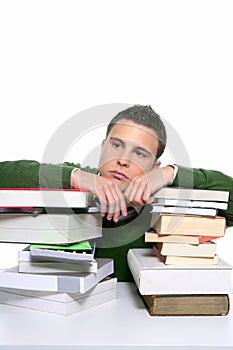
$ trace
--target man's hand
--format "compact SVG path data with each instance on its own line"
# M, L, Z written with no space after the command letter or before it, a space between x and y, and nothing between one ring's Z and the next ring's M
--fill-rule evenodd
M71 186L75 188L84 188L88 190L92 193L97 196L100 202L100 212L103 217L107 212L107 219L109 220L113 219L116 223L117 222L121 213L125 216L127 215L127 208L125 198L122 192L118 187L116 181L109 179L90 173L82 171L78 169L73 172L71 178Z
M160 168L157 166L152 169L152 170L145 174L137 176L131 181L124 192L124 195L127 203L133 205L141 205L150 204L154 201L153 194L163 187L172 183L173 179L174 169L172 166L168 166Z

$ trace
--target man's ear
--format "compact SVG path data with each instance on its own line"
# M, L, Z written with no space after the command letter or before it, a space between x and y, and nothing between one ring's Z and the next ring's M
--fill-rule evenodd
M157 168L161 166L161 161L157 160L154 164L153 169Z

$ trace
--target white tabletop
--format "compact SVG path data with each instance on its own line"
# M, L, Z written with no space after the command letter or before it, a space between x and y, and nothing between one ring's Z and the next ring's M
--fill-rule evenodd
M233 349L233 310L227 316L209 317L158 317L150 316L144 306L143 302L137 294L135 283L118 283L118 299L71 316L64 316L35 311L7 305L0 305L0 349L9 350L22 349L33 350L34 345L38 349L62 350L67 349L90 350L114 350L119 349L124 350L129 349L146 350L161 349L165 350L176 349L194 350L225 349Z

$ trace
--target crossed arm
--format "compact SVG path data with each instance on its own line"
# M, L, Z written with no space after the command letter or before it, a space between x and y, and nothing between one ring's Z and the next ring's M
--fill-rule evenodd
M100 203L101 215L107 214L107 218L117 221L120 214L127 215L127 204L142 205L152 202L153 194L165 185L180 186L190 188L196 188L222 190L229 191L230 195L228 209L220 213L227 218L227 226L233 226L233 178L220 172L211 170L186 168L179 166L177 174L174 180L174 168L169 166L153 169L146 174L136 177L128 183L124 191L121 191L114 180L106 179L97 175L97 169L85 168L81 168L80 164L69 163L59 164L40 164L39 162L28 160L23 160L19 161L8 161L0 163L0 187L62 187L66 188L73 187L82 187L86 188L94 194L98 196Z
M137 206L152 203L153 199L152 195L162 187L171 183L174 175L174 168L170 166L166 166L166 167L154 169L147 173L136 177L131 181L125 184L125 188L121 190L118 185L116 180L112 179L107 179L103 177L88 173L78 169L73 172L71 176L71 186L75 188L77 187L86 188L98 197L100 202L100 211L103 217L107 212L107 219L109 220L113 219L116 223L121 213L125 216L127 215L127 206L128 204Z

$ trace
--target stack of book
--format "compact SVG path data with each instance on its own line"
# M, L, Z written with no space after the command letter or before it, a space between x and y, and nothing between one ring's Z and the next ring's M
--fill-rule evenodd
M224 236L226 225L226 221L224 217L218 215L218 209L227 209L229 193L224 191L203 190L195 189L190 190L181 188L168 188L163 189L166 197L162 197L162 192L156 194L155 202L152 205L152 211L151 226L154 231L145 234L145 242L154 242L153 249L155 254L166 264L218 264L218 257L216 253L216 243L211 240Z
M220 258L218 264L214 265L166 265L154 256L151 248L135 249L128 250L128 264L131 271L139 292L145 302L150 314L154 316L181 316L185 315L190 316L198 315L209 316L227 315L229 311L229 295L233 292L231 279L232 271L232 266Z
M0 189L0 241L12 243L28 243L29 245L18 253L18 266L0 271L0 303L30 308L37 310L58 313L66 315L96 306L116 298L116 287L117 279L108 277L114 272L113 259L95 259L95 239L102 235L101 218L98 212L98 208L90 206L90 193L73 190L37 189Z
M144 267L143 262L147 268L147 272L143 271L146 276L147 289L139 289L149 310L152 315L226 315L229 310L229 299L228 294L232 292L230 285L231 267L217 256L216 239L224 236L226 225L225 218L219 215L219 210L227 209L228 192L207 190L192 190L177 188L164 188L156 194L155 201L152 205L151 216L151 230L145 233L145 241L152 244L149 255L143 256L136 255L135 249L128 252L129 266L136 281L137 285L141 287L145 278L140 275ZM221 307L215 308L217 300ZM176 283L175 289L173 285L173 279ZM135 263L138 267L135 273ZM221 283L220 289L216 284ZM216 294L218 299L212 297ZM151 284L149 289L149 280Z
M76 190L42 189L0 189L0 241L5 242L30 243L67 244L100 237L102 235L101 220L100 216L98 212L98 208L90 206L92 199L89 192L83 192Z
M84 293L70 292L42 291L13 288L0 288L0 302L7 305L16 306L39 311L64 315L69 315L93 308L114 300L116 299L117 278L106 278Z

